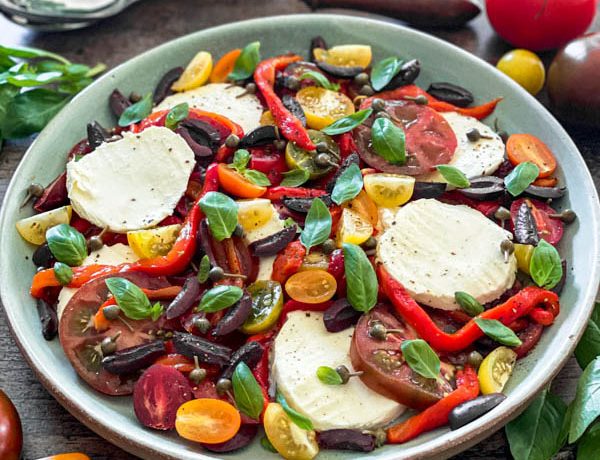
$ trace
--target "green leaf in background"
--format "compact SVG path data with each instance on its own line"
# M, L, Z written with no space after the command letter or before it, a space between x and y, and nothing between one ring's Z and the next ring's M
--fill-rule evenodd
M71 62L65 58L57 54L43 50L34 48L24 47L12 47L4 46L0 45L0 55L6 56L10 56L20 58L30 59L35 58L48 58L53 59L67 65L71 64Z
M361 171L358 165L353 163L343 171L336 181L331 196L333 202L339 205L354 198L359 194L363 187L363 180Z
M519 164L506 176L504 180L507 191L513 196L519 196L531 183L535 181L539 174L539 170L538 166L531 162L524 162Z
M322 200L318 197L313 199L311 206L307 214L304 227L300 237L300 241L306 248L309 252L311 247L321 244L328 239L331 232L332 220L329 210Z
M209 273L211 266L210 260L208 256L209 255L204 255L201 260L199 266L197 277L198 280L201 284L206 282L208 279Z
M199 311L203 311L209 313L220 311L233 305L240 300L243 294L243 290L236 286L224 285L220 285L212 288L205 292L200 301L198 308Z
M316 373L317 378L323 383L327 385L341 385L343 382L342 378L336 370L328 366L318 366Z
M378 280L373 267L362 248L354 244L344 242L343 247L345 275L347 282L347 298L349 302L356 311L367 312L373 308L377 302L378 286Z
M19 90L18 88L12 85L8 84L2 84L0 87L0 140L3 136L2 129L6 115L9 109L12 99L18 94Z
M235 229L238 222L238 211L236 202L225 194L218 192L209 192L200 200L199 205L207 218L209 227L213 236L217 241L221 241L226 238L229 238Z
M227 78L233 81L244 80L251 77L256 67L260 61L260 41L255 41L244 47L241 53L236 60L233 71L229 74Z
M188 104L184 102L175 106L171 108L166 117L165 122L165 127L173 130L176 129L180 122L184 120L188 117L189 113L189 108Z
M290 187L296 187L300 186L306 182L310 177L310 175L308 171L304 169L293 169L282 174L283 178L280 184L281 186Z
M328 90L337 91L341 88L339 84L330 82L328 78L320 72L314 71L307 71L299 77L300 80L309 79L313 80L315 82L320 86Z
M437 165L436 168L445 180L451 185L458 188L468 188L470 185L470 181L462 171L455 167L450 165Z
M151 113L153 104L152 95L150 92L142 97L142 99L126 108L121 115L118 121L119 126L125 127L138 122L144 119Z
M276 400L282 407L286 413L295 424L302 429L307 430L313 430L313 425L310 419L296 411L296 410L290 407L282 394L278 392L276 396Z
M413 371L426 378L431 379L437 379L440 372L440 360L438 356L424 339L415 339L413 340L406 340L402 342L401 349L403 356L409 366Z
M468 314L469 316L474 317L482 313L484 310L483 306L472 296L466 292L458 291L455 294L455 299L458 304L464 312Z
M562 265L560 255L554 246L542 239L534 249L530 261L530 274L536 285L546 289L551 289L556 286L562 277L563 273Z
M569 443L574 443L582 436L587 428L597 419L600 414L600 357L597 357L588 364L578 382L577 389L574 401L570 404L573 406L569 431Z
M341 118L335 121L331 124L321 130L324 134L333 135L342 134L350 131L360 125L371 115L373 111L371 108L367 108L354 113L354 114Z
M592 425L590 429L583 435L578 444L577 451L577 460L597 460L600 452L600 422L597 422Z
M12 75L7 77L7 82L18 87L31 87L40 86L55 82L64 78L62 72L50 71L51 72L33 73L23 73Z
M64 263L60 262L56 262L53 268L55 277L62 286L68 285L71 281L73 276L73 272L70 266Z
M497 320L493 319L475 318L475 322L484 333L489 337L501 344L514 347L522 345L521 341L512 330Z
M155 321L160 317L163 312L163 308L159 302L152 305L147 296L139 287L127 279L119 277L113 277L105 280L106 285L114 297L121 311L129 318L135 320L140 320L150 318Z
M592 315L582 337L575 350L575 356L579 365L584 370L590 362L600 355L600 302L596 302Z
M54 257L59 261L67 264L71 266L79 266L88 255L86 240L84 236L77 230L73 227L67 224L60 224L50 228L46 232L46 240L49 248Z
M371 73L371 80L372 86L375 91L378 91L384 88L398 73L403 63L403 61L395 57L388 57L377 62L373 67Z
M235 402L238 409L251 418L258 420L263 409L264 405L264 397L260 386L249 368L245 362L241 361L236 367L232 376L232 385Z
M388 162L392 164L401 165L406 163L405 133L403 129L395 125L392 121L387 118L377 118L373 123L371 130L371 138L373 149L376 153Z

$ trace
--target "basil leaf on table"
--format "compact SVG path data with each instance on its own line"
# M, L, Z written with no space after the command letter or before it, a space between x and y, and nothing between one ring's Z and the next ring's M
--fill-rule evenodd
M252 76L256 67L260 61L260 41L255 41L244 47L241 53L236 60L233 71L229 74L227 78L233 81L244 80Z
M455 300L464 312L468 314L469 316L474 317L482 313L484 310L483 306L472 296L466 292L458 291L454 293Z
M208 255L204 255L201 260L199 266L197 277L197 278L200 283L204 283L208 280L209 272L211 268L211 264Z
M511 453L515 460L548 460L560 450L566 439L560 435L567 408L564 402L546 389L538 396L532 402L523 413L506 425L505 429Z
M302 429L307 430L313 430L313 426L312 421L289 406L287 402L281 393L277 392L276 400L282 407L285 412L296 425Z
M209 192L200 200L199 205L206 216L211 233L217 241L221 241L226 238L230 237L235 229L238 222L238 211L236 202L225 194L218 192Z
M242 172L243 176L251 182L257 185L262 186L270 186L271 183L267 175L260 171L255 170L251 169L247 169Z
M39 58L44 58L42 57L53 59L67 65L71 64L71 62L65 58L57 54L43 50L34 48L24 47L11 47L0 45L0 55L11 56L15 57L28 59Z
M350 131L360 125L371 115L373 111L371 108L367 108L354 113L345 117L339 119L335 121L321 130L324 134L333 135L342 134Z
M575 398L571 404L573 408L569 431L569 443L574 443L580 438L588 427L597 419L600 414L600 357L597 357L588 364L578 382Z
M320 72L314 71L307 71L299 77L300 80L309 79L313 80L315 82L320 86L328 90L337 91L341 88L339 84L330 82L328 78Z
M73 227L67 224L59 224L47 230L46 235L46 240L49 248L54 257L59 261L67 264L71 266L79 266L88 255L86 240L84 236L77 230Z
M388 57L377 62L373 67L371 73L371 85L376 92L382 89L397 75L401 68L403 61L395 57Z
M537 286L547 289L551 289L556 286L561 279L563 274L562 264L559 253L554 246L542 239L534 249L530 261L530 275Z
M264 406L264 397L260 386L246 363L242 361L236 367L232 376L232 385L235 402L238 409L245 414L254 419L258 419Z
M354 244L348 243L343 243L343 248L345 275L347 282L347 299L354 309L362 312L366 312L372 309L377 302L378 286L378 280L372 265L362 248Z
M336 370L328 366L319 366L316 372L317 378L323 383L327 385L341 385L343 382L342 378Z
M600 302L597 302L587 326L582 337L575 350L575 356L579 365L584 370L590 362L594 360L595 357L600 355Z
M165 127L172 130L176 128L180 122L187 118L189 114L189 108L188 104L184 102L185 103L178 104L172 108L171 108L166 117L165 122Z
M34 73L22 73L8 76L6 81L11 84L18 87L32 87L49 84L57 81L63 79L63 73L56 71L48 71L50 72Z
M306 248L308 252L311 247L321 244L328 239L331 232L332 220L329 210L322 200L318 197L313 199L311 206L306 216L304 228L299 239Z
M353 163L346 169L342 173L336 180L331 196L333 202L339 205L354 198L359 194L363 187L363 179L361 171L357 164Z
M243 294L243 290L236 286L220 285L212 288L205 292L200 301L198 308L198 310L210 313L220 311L233 305L240 300Z
M377 118L373 123L371 130L371 139L373 148L377 154L383 158L388 162L392 164L401 165L406 163L405 133L403 129L397 126L390 120L386 118Z
M71 281L73 276L73 272L70 266L64 263L60 262L56 262L53 268L55 277L62 286L68 285Z
M517 196L524 192L527 187L536 180L539 174L539 170L538 166L531 162L524 162L517 165L504 179L506 190L513 196Z
M129 318L135 320L140 320L150 318L155 321L163 314L163 306L158 302L152 305L147 296L139 287L127 279L118 277L113 277L105 280L107 287L113 295L121 311Z
M125 127L138 122L150 115L153 103L152 96L150 92L144 95L142 99L126 108L121 115L118 121L118 126Z
M450 165L437 165L436 168L445 180L451 185L458 188L466 188L470 187L470 181L462 171L455 167Z
M440 359L426 341L421 339L416 339L412 340L406 340L401 343L401 350L404 358L409 366L413 371L426 378L431 379L437 379L440 372Z
M502 345L511 346L519 346L523 343L521 341L512 330L497 320L493 319L475 318L475 322L486 335Z
M290 187L297 187L305 183L309 179L310 175L308 171L303 169L295 169L282 173L283 179L280 184L281 186Z
M596 460L598 457L598 453L600 450L600 422L597 422L592 425L590 429L583 435L578 444L577 451L577 460Z

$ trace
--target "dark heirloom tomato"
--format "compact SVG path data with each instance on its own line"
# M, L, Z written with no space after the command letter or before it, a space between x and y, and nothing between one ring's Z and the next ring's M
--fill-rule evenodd
M432 405L454 389L446 379L453 374L453 367L442 362L442 372L439 380L427 379L414 372L403 359L400 349L402 341L418 338L416 332L409 326L394 316L386 305L380 304L367 314L361 317L355 329L351 345L350 355L354 369L364 372L360 378L371 389L383 395L409 407L420 410ZM388 334L385 341L373 338L368 332L371 324L379 320L388 329L397 329L403 331Z
M22 444L23 438L20 418L16 409L12 402L4 392L0 389L0 459L5 460L19 460L21 457Z
M113 337L120 334L116 341L117 351L139 345L153 338L148 332L158 327L152 320L138 320L125 319L132 329L119 320L112 321L109 329L101 333L97 332L93 325L93 318L99 307L107 298L109 292L105 282L105 278L99 278L85 284L78 290L65 307L59 326L59 335L61 344L67 357L80 377L96 390L109 395L121 395L130 394L133 390L133 379L108 373L102 366L102 353L99 345L105 337ZM142 273L130 272L117 275L129 280L141 288L154 289L164 288L170 285L164 277L152 278Z

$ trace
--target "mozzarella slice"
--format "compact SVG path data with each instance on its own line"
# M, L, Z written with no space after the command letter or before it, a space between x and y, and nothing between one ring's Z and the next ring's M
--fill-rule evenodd
M102 264L103 265L119 265L123 263L134 262L140 259L129 246L119 243L112 246L104 246L99 250L91 252L83 261L82 265ZM63 287L58 295L57 312L58 318L60 318L68 302L78 289L76 288Z
M455 153L449 164L459 169L469 178L485 175L492 175L504 161L505 146L501 138L491 128L472 117L462 115L455 112L441 113L449 124L456 136L458 143ZM447 182L437 170L419 177L417 180L429 182ZM477 129L485 137L475 142L468 141L467 132L471 129Z
M462 205L457 206L445 204L433 199L422 199L407 204L396 213L395 223L385 230L378 240L377 257L392 276L401 282L415 300L432 307L448 310L460 309L453 296L456 291L467 292L483 304L496 299L514 284L517 267L515 255L510 255L506 264L500 249L501 242L509 238L511 234L498 226L478 211Z
M274 341L272 372L279 392L283 394L289 405L310 419L316 430L343 428L354 429L368 429L382 426L398 417L405 409L405 407L371 390L358 378L351 378L347 384L331 386L320 382L316 375L317 367L322 366L336 367L340 364L352 369L349 353L353 332L353 327L337 333L330 333L325 329L322 313L296 311L288 314L288 318Z
M192 90L178 93L167 97L155 108L155 111L170 109L175 106L184 102L188 104L190 108L194 108L223 115L241 126L244 132L247 133L260 126L260 119L263 112L263 108L259 100L255 95L249 94L239 96L246 91L242 87L229 85L224 83L215 83L213 84L208 84Z
M150 127L137 134L125 133L123 139L109 143L104 143L91 153L76 161L70 161L67 165L67 191L74 210L82 217L101 228L107 228L114 232L123 233L128 231L153 227L166 217L171 215L177 203L186 189L189 177L195 164L193 152L182 138L169 129L162 127Z

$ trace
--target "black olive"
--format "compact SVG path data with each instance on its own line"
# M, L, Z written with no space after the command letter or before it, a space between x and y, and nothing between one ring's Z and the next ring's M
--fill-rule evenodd
M361 313L353 308L346 298L336 300L324 313L323 320L326 328L328 332L338 332L344 330L353 325L357 322L361 315Z
M304 213L308 213L314 198L294 197L284 197L281 202L289 209L297 212ZM333 204L330 195L323 195L319 197L323 202L328 207Z
M493 393L484 395L458 405L450 413L448 419L451 430L455 430L469 423L485 414L497 406L506 399L506 396L501 393Z
M331 194L339 177L345 171L353 164L360 165L360 158L357 153L353 152L345 158L342 162L340 166L334 175L329 181L326 186L326 191Z
M306 126L306 117L301 105L295 98L290 95L284 95L282 98L282 102L285 107L289 110L291 114L300 120L303 126Z
M118 119L127 108L132 104L118 89L114 89L109 98L109 105L112 111Z
M276 127L271 125L265 125L257 128L247 134L240 140L239 145L240 148L244 148L260 146L273 143L273 141L279 139L279 135L278 131Z
M257 342L253 341L245 344L233 353L227 365L224 369L221 375L221 378L230 379L237 366L240 362L246 363L250 368L254 368L262 358L265 350L262 345Z
M87 135L88 143L92 149L96 149L99 146L109 138L109 133L96 121L87 124Z
M258 424L249 424L245 423L240 426L238 431L234 437L223 443L211 444L202 444L203 447L212 452L223 453L231 452L246 447L251 443L258 431Z
M103 358L102 365L108 372L115 374L128 374L151 365L159 357L166 354L166 350L164 341L160 340L153 341L129 348L123 349Z
M545 187L530 185L525 189L524 194L540 199L557 199L563 197L566 193L567 190L566 187Z
M317 434L318 445L323 449L348 450L362 452L370 452L374 450L375 446L375 439L373 435L358 430L344 429L333 429L329 430L321 431Z
M58 329L58 319L56 309L42 299L38 299L37 304L37 308L38 314L41 324L41 328L43 337L48 341L53 339L57 335Z
M514 224L514 235L517 243L524 244L537 245L540 240L535 219L532 214L530 209L526 202L523 202L517 211L513 224Z
M232 351L229 347L211 342L191 334L179 332L174 332L172 342L174 347L177 352L191 358L198 356L199 360L204 363L216 364L222 366L226 365L229 361Z
M317 66L322 70L327 73L335 77L346 79L353 78L366 70L362 67L358 66L337 66L321 61L316 61Z
M179 127L186 129L191 137L196 143L208 147L214 154L220 146L222 142L221 136L218 130L208 123L195 119L188 118L179 123Z
M191 132L180 123L180 126L174 131L178 134L184 139L193 152L196 159L199 160L207 159L211 158L214 153L212 149L206 145L200 144L192 137Z
M250 249L256 257L266 257L277 254L291 242L295 238L296 232L296 226L291 226L283 229L274 234L268 236L254 242L250 245Z
M459 107L466 107L473 103L474 98L471 92L455 84L444 82L437 82L431 84L427 90L427 93L440 100L450 103Z
M173 93L171 87L175 81L177 81L183 72L185 70L181 67L176 67L169 70L162 76L154 90L153 96L153 100L154 104L158 104L168 96Z
M314 54L314 51L316 48L327 49L327 46L325 40L320 36L316 36L311 39L310 47L310 51L309 56L310 54L311 61L315 62L316 58Z
M37 248L34 252L32 256L32 260L36 267L50 268L54 265L55 259L46 242Z
M466 188L458 189L459 192L470 198L478 200L492 200L504 193L505 188L503 179L493 176L483 176L479 177L473 178L470 181L470 187Z
M186 280L181 291L177 295L171 302L166 309L166 316L167 320L176 318L187 312L199 299L201 289L198 279L194 276L189 276Z
M408 61L402 65L399 71L392 79L382 90L391 90L403 86L411 84L415 81L418 76L420 72L420 62L415 59Z
M243 325L246 320L249 316L252 310L252 298L245 290L244 293L238 302L227 310L226 314L223 317L217 324L212 333L215 336L221 336L229 334L233 332Z
M209 259L211 266L218 266L211 244L211 237L209 228L207 220L203 219L200 224L199 230L196 239L198 247L202 250L203 254L207 255Z
M425 198L438 198L445 193L447 187L447 183L435 182L421 182L417 181L414 185L413 194L410 200L415 200Z

